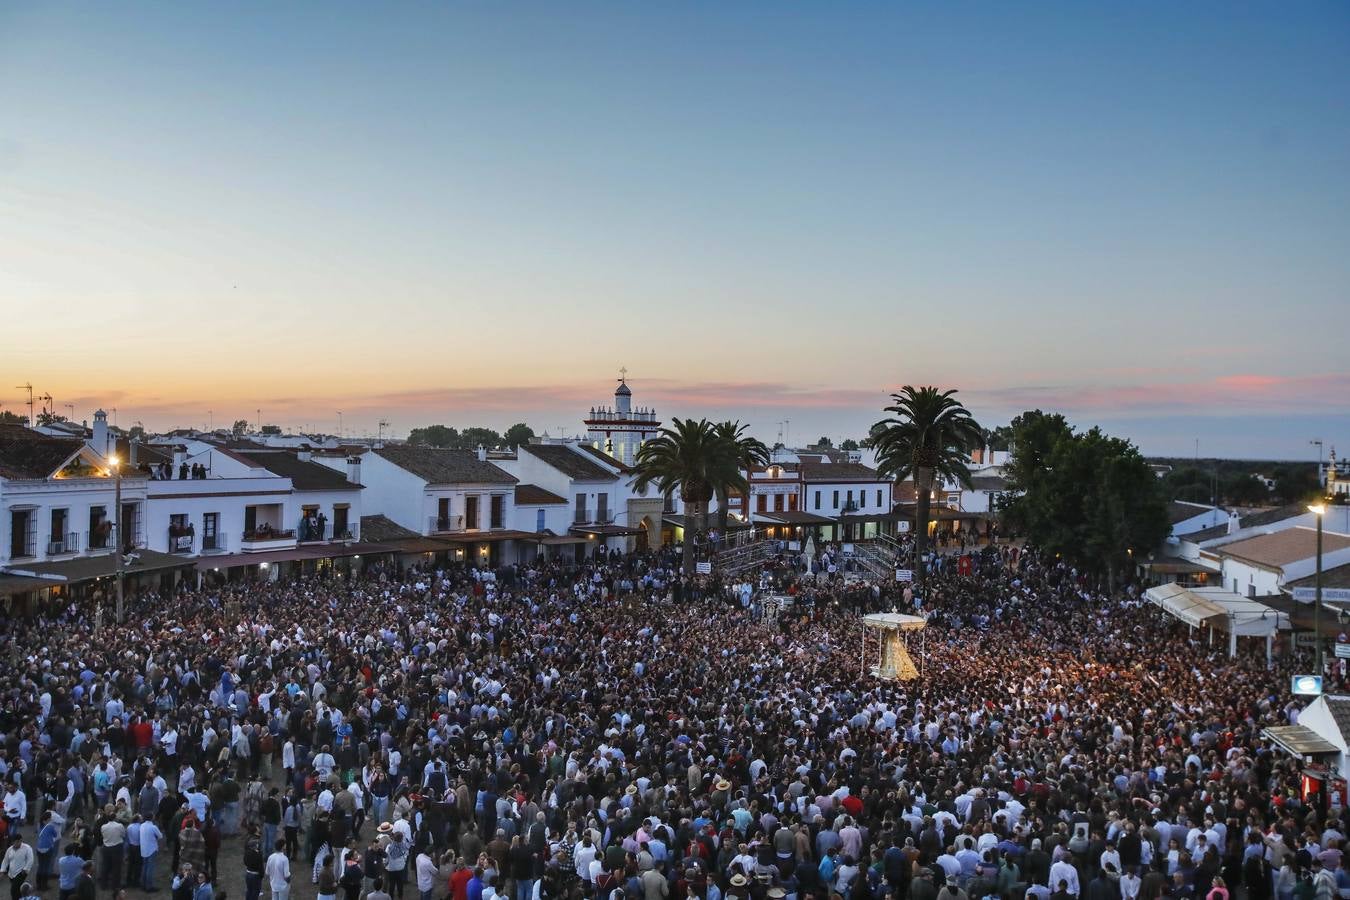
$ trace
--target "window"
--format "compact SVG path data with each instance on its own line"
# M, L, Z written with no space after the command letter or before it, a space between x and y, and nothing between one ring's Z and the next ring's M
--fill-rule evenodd
M11 511L11 528L10 532L11 542L9 554L11 558L27 558L35 555L35 524L36 518L35 511L30 509Z
M537 510L536 521L536 531L541 532L545 531L546 517L545 509L541 508Z
M494 529L499 529L504 527L504 495L492 495L490 499L490 527Z
M883 501L882 497L883 493L881 489L876 490L876 506L880 509L883 505Z
M218 529L219 519L219 513L207 513L203 515L202 544L202 550L217 550L224 549Z
M762 513L767 511L767 496L763 493L756 495L756 511Z
M332 533L332 538L353 538L349 531L349 514L350 510L349 506L344 504L334 506L333 514Z
M608 522L608 493L601 492L597 494L597 506L596 521L602 523Z
M465 499L465 529L477 529L479 526L479 516L478 503L479 499L477 495L468 495Z
M832 509L839 509L839 490L834 490L832 494Z
M783 511L784 505L784 496L781 494L774 494L774 511L779 512Z
M170 514L168 543L170 552L191 552L193 548L194 532L188 514Z
M788 494L788 510L796 511L798 507L798 498L796 494Z
M814 492L814 507L817 511L821 509L821 491L818 490Z
M50 515L49 554L56 554L74 552L77 548L71 546L74 535L67 535L68 509L52 509Z
M853 491L849 490L847 493L846 502L846 506L851 507L853 506Z
M89 518L89 526L88 545L89 549L105 549L110 546L111 522L108 520L106 506L90 507Z
M574 521L579 524L587 523L586 496L583 492L575 495L575 506Z

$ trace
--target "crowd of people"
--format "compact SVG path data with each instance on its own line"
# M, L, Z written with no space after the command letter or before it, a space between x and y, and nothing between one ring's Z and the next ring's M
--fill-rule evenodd
M266 583L244 582L133 600L125 621L94 627L93 607L75 602L0 623L7 663L0 670L0 755L6 851L0 868L16 899L56 888L61 898L168 888L176 900L214 900L231 858L243 867L245 900L302 893L347 900L540 898L954 900L1194 900L1325 900L1349 893L1342 807L1303 801L1297 765L1259 737L1263 727L1288 723L1297 708L1285 690L1292 667L1254 654L1231 659L1142 601L1131 587L1103 593L1066 565L1032 551L988 546L961 565L936 565L922 594L887 579L805 577L787 556L773 577L802 603L772 620L756 615L756 596L711 577L684 578L670 549L568 565L546 562L489 572L452 565ZM929 618L920 680L884 683L859 677L860 612L920 612Z

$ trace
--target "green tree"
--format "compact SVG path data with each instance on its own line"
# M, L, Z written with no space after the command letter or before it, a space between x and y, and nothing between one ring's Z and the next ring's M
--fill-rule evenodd
M818 440L812 447L814 449L823 450L832 449L833 445L832 440L827 436L821 436Z
M29 423L28 417L17 414L8 410L0 410L0 425L20 425L27 426Z
M850 438L843 441L840 446L840 449L846 451L856 451L860 449L859 442Z
M260 433L263 435L269 435L273 436L282 434L282 430L280 426L273 424L265 424L260 427Z
M1280 502L1288 504L1297 503L1320 498L1322 494L1322 484L1316 467L1312 464L1285 464L1277 468L1273 476L1275 481L1275 493Z
M250 422L245 419L235 420L232 426L231 431L232 435L237 438L242 438L248 431Z
M536 436L532 428L523 423L517 423L509 427L502 437L504 444L513 448L529 444Z
M731 454L736 464L735 474L740 478L748 497L748 483L741 477L741 473L757 466L767 466L770 460L770 452L763 442L755 438L745 435L746 427L739 422L725 421L714 425L716 437L724 443L726 452ZM725 536L728 522L729 507L729 496L736 487L724 481L714 485L719 508L718 512L719 530Z
M940 391L932 386L917 388L907 385L900 392L892 395L892 404L884 409L893 416L876 423L884 428L877 436L875 442L879 472L900 481L913 476L916 490L915 570L921 591L925 578L923 559L927 549L932 487L938 477L970 486L971 478L967 463L971 449L979 445L981 438L980 427L967 410L955 397L957 390Z
M69 421L65 416L57 414L52 411L44 409L38 412L36 418L38 425L47 426L57 423L64 423Z
M459 433L455 428L439 425L432 425L414 429L409 433L408 443L413 446L422 446L438 448L446 448L459 447Z
M986 445L993 451L1005 452L1009 451L1012 445L1013 431L1011 424L997 427L986 432Z
M662 428L658 436L644 443L637 453L634 487L640 491L653 484L664 496L679 495L684 505L686 519L682 566L685 575L692 575L694 570L693 536L688 532L695 521L706 529L708 506L719 484L731 490L748 490L748 485L740 474L735 455L712 423L702 420L673 418L671 426Z
M1009 492L1000 506L1006 520L1042 550L1062 556L1081 570L1103 575L1113 588L1119 572L1130 565L1136 553L1147 552L1164 539L1170 530L1165 495L1155 474L1133 443L1106 435L1097 427L1078 435L1061 416L1036 410L1019 416L1013 423L1015 453L1010 467Z
M146 432L144 426L138 422L128 430L128 440L135 442L143 442L146 436Z
M471 426L463 429L460 433L460 449L474 450L480 445L489 449L501 446L503 442L502 436L497 432L489 428L478 426Z
M1268 502L1270 492L1265 483L1253 474L1247 473L1234 475L1226 483L1224 487L1224 495L1231 504L1242 506L1258 506Z

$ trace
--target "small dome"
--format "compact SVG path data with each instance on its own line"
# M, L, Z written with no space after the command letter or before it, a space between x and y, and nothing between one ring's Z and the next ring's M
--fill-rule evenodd
M615 392L615 396L631 396L631 391L625 382L621 382Z

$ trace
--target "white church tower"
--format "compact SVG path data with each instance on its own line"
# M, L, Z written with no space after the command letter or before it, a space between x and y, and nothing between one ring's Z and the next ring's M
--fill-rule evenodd
M603 406L591 408L589 417L583 421L587 428L587 442L626 465L633 466L639 448L643 442L656 435L660 425L654 409L643 407L635 409L632 404L632 391L626 383L626 368L622 368L612 407Z

